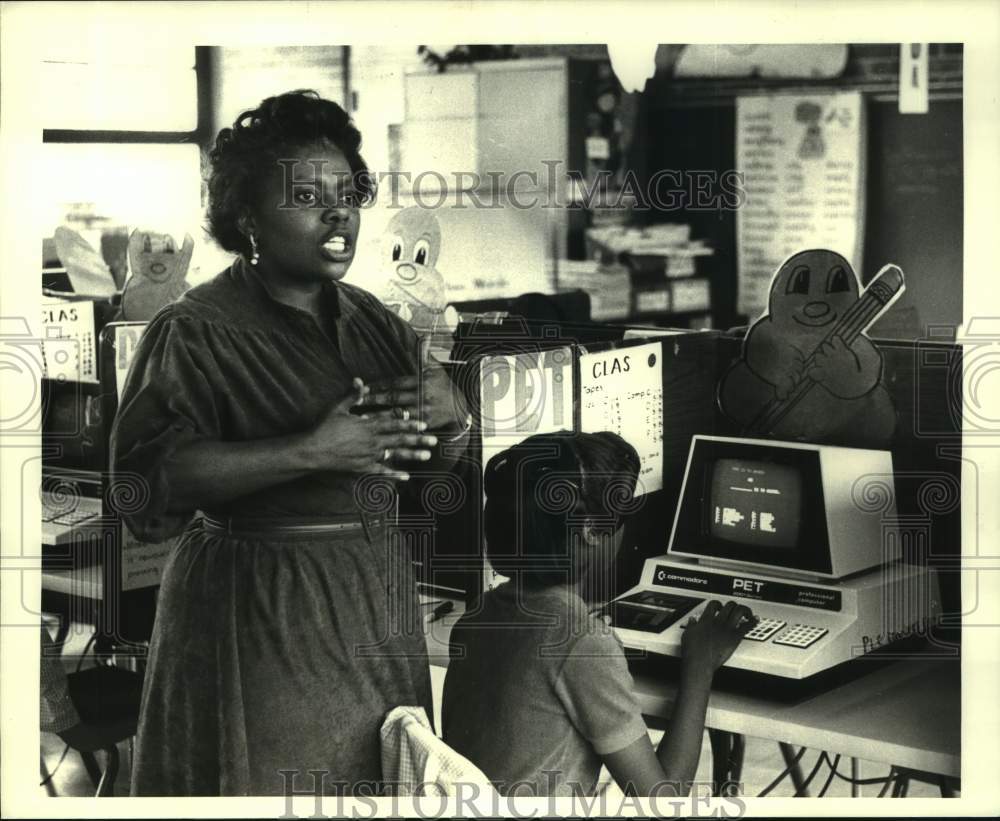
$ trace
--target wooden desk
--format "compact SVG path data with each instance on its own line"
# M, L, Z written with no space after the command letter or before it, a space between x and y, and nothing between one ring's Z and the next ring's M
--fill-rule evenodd
M961 682L959 661L917 657L890 662L861 677L795 703L776 702L761 697L714 691L710 698L706 722L708 728L790 744L899 767L956 778L960 777L961 735ZM677 692L674 683L640 674L635 677L635 690L642 712L656 724L670 717ZM453 613L427 625L428 650L432 665L448 666L448 637L464 606L458 602Z

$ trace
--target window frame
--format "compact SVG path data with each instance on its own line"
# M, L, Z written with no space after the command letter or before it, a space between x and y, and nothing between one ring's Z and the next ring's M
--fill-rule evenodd
M154 145L197 144L201 150L206 150L212 138L213 118L213 99L212 86L213 76L211 46L195 46L195 58L197 125L193 131L150 131L71 129L42 129L42 144L147 144Z

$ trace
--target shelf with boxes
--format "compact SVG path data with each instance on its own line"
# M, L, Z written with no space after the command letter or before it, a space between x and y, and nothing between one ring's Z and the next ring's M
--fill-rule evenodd
M587 260L557 260L553 262L553 277L558 290L581 289L590 293L592 318L600 321L631 320L666 321L687 327L707 328L713 326L710 279L706 266L714 251L702 241L691 239L689 225L658 225L640 229L621 226L599 226L588 229L586 237Z

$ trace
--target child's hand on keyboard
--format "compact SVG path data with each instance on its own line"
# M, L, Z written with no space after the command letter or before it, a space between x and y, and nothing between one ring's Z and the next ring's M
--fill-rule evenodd
M684 673L711 678L715 671L731 656L743 637L757 622L749 608L731 601L724 606L713 600L709 602L699 619L691 618L685 626L682 641L682 656Z

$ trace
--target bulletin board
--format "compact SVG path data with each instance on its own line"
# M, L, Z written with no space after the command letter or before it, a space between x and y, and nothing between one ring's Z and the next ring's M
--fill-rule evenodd
M931 94L928 114L900 114L895 97L864 93L867 122L866 176L862 254L864 270L856 271L864 284L887 262L902 266L907 278L907 295L881 323L872 329L872 336L910 340L924 337L928 326L956 325L962 322L963 239L963 164L962 99ZM647 179L659 169L725 171L736 167L736 92L702 99L680 99L666 95L653 98L644 116L646 127L644 155L640 164ZM756 318L737 311L737 221L735 210L709 209L644 212L641 218L651 223L690 223L692 236L707 240L716 249L710 274L713 312L719 329L741 325Z
M962 322L963 236L963 102L959 100L931 100L927 115L900 114L894 101L869 103L869 126L873 135L868 147L868 208L870 215L865 235L864 258L869 261L862 277L863 283L885 262L894 262L906 272L907 290L891 311L870 329L873 337L912 339L926 337L928 325L956 325Z

